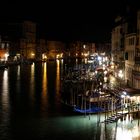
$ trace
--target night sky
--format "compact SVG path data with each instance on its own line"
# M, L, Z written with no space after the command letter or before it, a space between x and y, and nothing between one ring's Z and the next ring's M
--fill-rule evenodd
M2 21L6 21L10 22L12 21L16 21L20 19L24 20L28 19L33 21L36 22L41 36L43 36L48 39L57 40L66 40L70 41L77 40L97 42L103 42L108 41L110 40L111 30L113 26L114 18L118 15L123 12L126 7L127 4L134 5L136 5L137 0L97 0L99 1L91 0L92 1L85 0L81 1L79 0L71 1L73 0L68 1L68 0L63 1L57 0L45 0L47 1L37 0L3 0L3 2L1 2L0 15L0 20Z

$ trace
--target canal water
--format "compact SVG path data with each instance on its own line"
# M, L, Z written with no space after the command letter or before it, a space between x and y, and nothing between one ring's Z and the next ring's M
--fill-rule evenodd
M61 78L63 74L63 69L68 65L61 61L52 61L44 63L34 63L31 65L24 65L12 66L4 70L0 70L0 140L32 140L60 140L62 139L69 140L120 140L125 138L128 140L140 140L140 133L139 118L135 119L134 117L133 121L129 121L129 117L126 117L125 120L120 120L116 123L112 123L108 124L101 123L104 119L104 114L79 114L75 112L68 106L63 105L61 102L61 94L60 90L61 84Z

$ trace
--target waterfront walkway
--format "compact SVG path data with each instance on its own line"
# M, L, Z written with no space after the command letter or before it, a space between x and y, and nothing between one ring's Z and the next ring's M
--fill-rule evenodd
M117 122L120 118L122 121L123 117L125 119L127 114L130 115L136 115L136 113L139 117L140 115L140 110L133 110L129 112L128 110L122 110L124 111L119 111L113 114L114 115L107 116L106 114L106 119L100 123L108 123L106 124L111 123ZM131 122L133 120L132 116L131 118Z

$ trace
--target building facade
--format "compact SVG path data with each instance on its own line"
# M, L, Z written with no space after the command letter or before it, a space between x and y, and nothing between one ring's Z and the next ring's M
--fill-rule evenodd
M77 58L86 58L93 54L94 52L95 54L95 43L84 42L80 41L73 41L75 42L71 42L69 45L68 50L67 48L67 53L68 55L66 56Z
M38 61L42 60L46 60L47 58L47 51L48 53L47 48L46 40L44 39L37 39L36 50L36 60L40 60Z
M65 43L64 43L60 41L52 41L48 40L47 43L47 59L51 59L50 60L52 59L53 60L57 58L63 58L63 56L65 52Z
M136 35L136 42L135 40L136 44L135 53L134 52L135 55L134 60L135 64L133 68L132 75L132 86L135 88L140 89L140 9L137 13L137 17L136 28L137 26Z
M7 39L0 36L0 63L2 63L8 60L9 55L9 51L10 43Z
M116 19L116 23L117 23L113 29L112 30L112 60L115 66L114 72L116 77L119 78L124 81L127 86L137 89L140 89L140 32L139 34L140 28L140 12L139 10L137 11L129 11L124 17L120 17ZM122 76L120 76L120 71L122 74Z
M34 59L35 57L36 39L36 24L34 22L28 21L17 21L19 22L5 23L0 24L0 32L1 32L3 36L8 36L10 43L9 51L9 55L11 59L17 57L20 59Z
M30 21L24 21L22 24L22 33L21 37L22 36L19 40L20 52L21 57L27 59L35 59L36 55L35 57L36 53L36 24Z
M122 72L124 76L125 70L124 72L125 68L125 63L124 52L125 54L124 50L125 51L124 45L124 41L125 31L126 33L125 25L123 17L118 16L115 20L115 26L112 30L112 37L111 42L112 50L111 48L112 61L114 64L114 73L117 78L118 76L120 71L122 71ZM125 76L121 77L124 81L124 77Z

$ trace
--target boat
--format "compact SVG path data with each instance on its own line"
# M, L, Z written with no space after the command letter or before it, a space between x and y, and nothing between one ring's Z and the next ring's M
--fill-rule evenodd
M74 111L76 112L83 113L94 113L103 112L106 111L102 108L98 107L94 107L86 109L81 109L78 107L74 107Z

